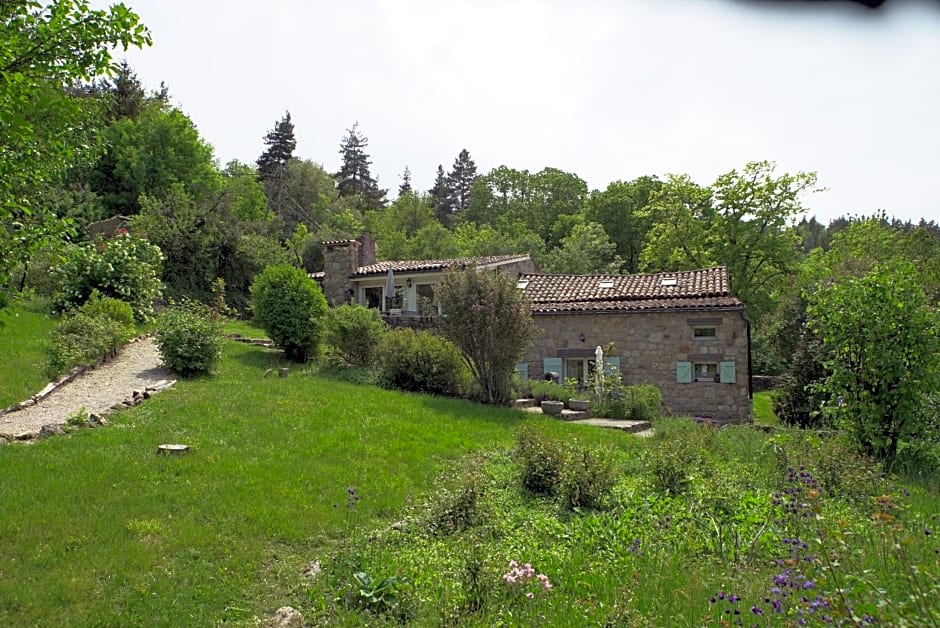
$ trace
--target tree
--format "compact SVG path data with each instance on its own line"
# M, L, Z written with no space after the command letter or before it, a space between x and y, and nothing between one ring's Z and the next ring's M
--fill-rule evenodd
M404 194L413 192L411 181L411 173L409 167L406 165L402 174L402 182L399 187L399 196Z
M688 270L710 266L716 264L711 245L711 235L709 227L715 216L711 189L694 183L689 176L670 174L659 190L652 195L649 203L641 215L649 217L651 224L646 243L640 257L641 269L650 272Z
M829 373L821 388L828 396L826 410L839 426L848 428L859 448L882 461L886 470L892 469L901 439L924 438L930 424L924 409L927 398L940 385L940 321L918 285L916 271L911 264L899 263L878 267L860 279L852 279L820 289L811 299L809 309L811 327L819 334L827 352L825 366Z
M284 213L283 200L283 182L287 165L296 147L296 140L294 136L294 129L289 110L282 119L275 123L274 128L265 135L264 142L267 148L257 160L258 172L258 177L264 184L269 206L276 215L280 216Z
M517 288L515 278L503 273L470 268L463 270L453 270L446 275L441 285L442 316L439 325L440 332L457 346L479 386L483 402L506 405L511 399L511 381L515 366L523 357L528 346L537 333L537 328L532 320L530 307Z
M334 175L337 185L340 197L352 197L358 199L361 210L376 209L384 206L386 191L379 188L377 180L373 178L370 172L371 161L365 150L368 146L368 138L358 132L358 121L347 131L347 135L342 139L339 152L342 157L342 164L339 172Z
M450 220L453 209L453 204L448 179L443 169L442 165L439 164L434 185L430 191L432 206L435 215L439 222L446 226L450 226Z
M640 259L651 224L650 215L640 211L649 204L651 196L662 187L662 182L654 176L643 176L628 182L618 181L609 184L604 191L594 191L587 200L584 213L588 221L600 223L617 248L617 253L624 261L625 271L629 273L640 272Z
M112 119L128 118L137 119L141 113L147 101L146 94L141 83L127 61L123 59L112 82L107 83L112 100L108 116Z
M4 301L11 270L46 238L61 236L63 223L47 220L49 212L37 203L33 190L41 189L71 166L92 161L97 155L94 118L96 104L91 99L69 97L65 89L78 81L86 81L117 69L111 58L112 48L149 45L150 35L137 16L121 3L103 10L92 10L86 0L55 0L46 5L33 1L0 2L0 121L0 251L0 307Z
M477 176L476 166L466 149L461 149L447 178L451 204L451 211L456 212L466 209L469 205L472 185Z
M551 251L545 264L547 272L569 274L619 274L624 261L616 253L616 246L612 243L601 225L590 222L575 225L570 234L562 239L560 247Z

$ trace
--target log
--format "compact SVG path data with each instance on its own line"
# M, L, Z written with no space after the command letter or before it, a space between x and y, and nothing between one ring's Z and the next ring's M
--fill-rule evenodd
M178 444L162 444L157 447L157 455L181 455L187 453L189 449L188 445Z

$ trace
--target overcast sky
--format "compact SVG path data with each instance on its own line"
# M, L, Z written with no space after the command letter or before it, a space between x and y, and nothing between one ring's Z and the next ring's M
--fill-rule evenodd
M430 189L438 163L448 171L461 148L467 148L482 174L499 165L534 171L550 166L578 174L593 189L646 174L687 173L703 185L751 160L776 160L779 170L815 170L827 191L807 197L806 204L823 222L844 213L869 214L880 209L904 219L940 218L940 3L892 1L876 12L850 4L829 5L721 0L364 0L360 1L126 0L153 32L154 46L126 55L147 88L167 82L174 103L192 118L222 165L233 158L252 163L264 149L263 136L288 109L296 126L297 156L315 160L332 172L339 168L338 142L356 120L368 139L374 174L393 197L406 164L418 190Z

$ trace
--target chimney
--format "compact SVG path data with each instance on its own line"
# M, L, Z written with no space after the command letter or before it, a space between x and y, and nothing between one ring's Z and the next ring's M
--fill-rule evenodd
M376 263L377 247L376 241L369 231L365 231L356 239L360 244L358 255L358 263L359 267L372 265Z
M338 306L349 302L353 287L351 277L356 271L360 264L362 246L359 240L337 240L323 242L324 250L324 268L323 289L324 295L331 306ZM369 235L370 241L374 242Z

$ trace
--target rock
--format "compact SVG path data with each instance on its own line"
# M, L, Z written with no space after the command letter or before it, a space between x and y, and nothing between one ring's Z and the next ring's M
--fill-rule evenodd
M391 527L392 530L400 531L402 530L404 526L404 522L402 521L397 521L392 524Z
M560 416L564 408L564 403L559 401L544 401L540 403L543 413L552 416Z
M291 606L285 606L278 609L275 613L271 626L275 628L302 628L304 622L303 615Z
M40 391L34 395L34 399L40 399L46 396L54 390L57 386L57 384L53 382L50 382Z
M31 398L30 398L18 404L17 408L23 409L35 405L35 400Z
M145 399L150 399L151 395L152 396L150 392L146 390L142 393L142 398Z
M188 453L189 449L188 445L178 444L162 444L157 447L157 455L180 455Z
M37 436L39 438L44 438L50 436L57 435L61 435L65 433L64 429L59 424L51 423L42 426Z
M318 560L314 560L306 566L302 572L302 575L306 577L311 579L315 578L322 572L322 568Z
M15 435L15 441L30 441L35 440L38 434L36 431L25 431Z
M117 403L119 404L115 404L110 407L111 410L122 410L125 406L121 403Z
M102 417L95 413L90 413L87 418L87 424L89 428L94 428L102 424Z

